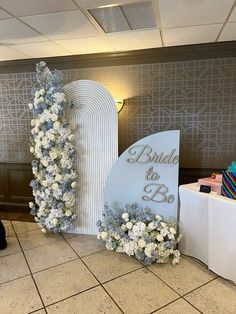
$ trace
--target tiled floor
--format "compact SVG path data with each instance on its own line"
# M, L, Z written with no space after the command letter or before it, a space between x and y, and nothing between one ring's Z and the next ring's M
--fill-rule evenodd
M92 236L51 234L45 235L39 231L37 225L33 223L4 221L8 238L8 245L7 249L0 251L0 314L25 314L29 313L44 314L96 314L103 313L117 314L121 313L134 314L148 313L167 314L195 314L199 313L236 314L236 286L210 272L203 264L183 255L179 266L165 265L153 265L149 267L145 267L133 258L129 258L125 255L104 250L104 244Z

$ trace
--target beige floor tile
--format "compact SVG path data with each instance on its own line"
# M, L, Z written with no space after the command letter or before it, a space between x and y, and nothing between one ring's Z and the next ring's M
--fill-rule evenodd
M69 262L65 264L51 268L47 270L34 274L35 279L41 295L45 304L48 305L73 295L90 288L95 286L99 284L98 282L85 266L81 260L77 259L77 260Z
M87 255L101 251L106 249L105 248L104 241L99 240L95 237L97 236L83 235L79 235L79 236L71 238L67 240L80 257L83 257Z
M2 250L0 250L0 257L12 254L13 253L20 252L21 250L20 246L16 237L15 236L11 236L7 238L7 245L6 249Z
M13 221L12 222L13 226L17 234L19 234L23 232L35 230L40 228L39 227L36 223L32 222Z
M92 289L70 298L66 300L51 306L47 307L48 314L100 314L121 314L121 312L117 306L107 294L102 287L96 287Z
M64 263L77 258L77 256L67 243L63 240L57 242L45 245L25 251L25 254L29 264L32 271L32 272L36 272L54 266Z
M51 232L49 232L45 234L39 229L34 230L25 232L19 234L18 237L23 249L25 250L29 249L43 245L55 242L61 240L62 240L62 236L60 234L56 234Z
M24 257L22 253L20 251L19 253L15 253L4 257L0 257L0 283L2 283L18 278L22 277L30 273Z
M65 240L66 239L72 238L78 236L78 234L71 233L67 233L63 232L61 234Z
M5 228L6 234L7 239L9 237L15 237L15 233L12 226L11 222L8 220L2 220L2 222Z
M141 268L142 264L135 260L135 259L124 254L117 253L113 251L109 251L105 250L107 251L102 251L89 256L83 258L83 260L89 268L94 274L98 279L99 281L104 282L125 274L129 272Z
M208 282L217 276L205 267L187 257L182 257L179 264L174 266L171 264L155 264L148 267L152 271L160 278L170 286L177 292L182 295L187 293L196 288Z
M2 314L25 314L38 309L42 308L42 304L34 284L32 279L29 275L28 277L21 278L5 284L0 285L0 310Z
M159 310L156 311L152 314L197 314L201 313L189 304L189 303L182 299L180 299L176 301Z
M188 294L185 298L192 304L205 314L236 314L236 287L225 280L221 278L219 278Z
M131 273L111 281L105 284L104 287L125 313L132 314L146 314L151 312L180 297L172 290L153 274L148 270L144 268Z
M34 314L46 314L46 311L43 309L40 310L33 313Z

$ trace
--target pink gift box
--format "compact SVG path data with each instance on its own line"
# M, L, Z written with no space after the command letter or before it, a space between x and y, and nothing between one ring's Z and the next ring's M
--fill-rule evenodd
M219 181L216 181L216 180L209 177L210 178L206 178L198 179L198 184L199 186L202 185L210 186L212 191L219 193L221 193L221 190L222 182ZM222 174L221 176L221 181L222 181Z
M222 174L216 174L215 181L218 182L222 182Z

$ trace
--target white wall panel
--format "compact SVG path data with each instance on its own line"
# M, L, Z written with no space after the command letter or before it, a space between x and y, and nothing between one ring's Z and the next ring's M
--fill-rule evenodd
M113 97L108 91L96 82L88 80L79 80L66 85L64 89L68 102L73 102L73 108L67 110L68 117L71 124L76 126L74 132L76 140L75 141L77 153L76 165L78 173L78 188L76 206L76 212L78 215L78 219L74 226L69 232L84 234L97 234L96 222L101 216L104 204L103 195L105 183L110 170L118 156L118 117Z

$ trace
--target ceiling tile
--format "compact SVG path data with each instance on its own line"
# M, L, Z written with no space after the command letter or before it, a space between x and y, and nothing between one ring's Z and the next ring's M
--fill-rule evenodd
M19 17L19 16L23 16L40 14L54 12L70 10L77 9L77 7L73 2L72 0L9 0L0 0L0 6L12 14Z
M15 44L40 41L45 41L45 38L35 31L30 28L23 23L14 18L13 19L9 19L0 21L0 43Z
M236 22L236 7L235 7L230 17L229 22Z
M127 22L119 6L116 6L112 7L100 8L89 10L90 13L100 26L101 26L105 33L124 31L130 30L129 24Z
M150 48L161 47L162 45L159 30L145 30L143 31L132 31L120 33L112 34L107 34L106 37L114 49L118 51L133 50Z
M6 12L4 10L0 9L0 20L11 18L12 18L12 16Z
M132 30L149 28L153 28L157 26L156 23L153 8L152 3L153 2L150 1L146 2L132 4L124 5L121 6L122 11L126 18Z
M227 23L224 28L222 33L219 39L219 41L227 41L236 40L236 22L231 22L233 23Z
M104 7L109 6L115 5L117 5L115 6L124 4L133 3L143 2L146 0L74 0L79 6L80 8L89 9L96 8L104 6Z
M93 38L84 38L69 40L60 40L55 42L59 44L59 45L70 51L74 54L86 54L99 52L103 52L112 51L112 49L108 43L101 37L95 37Z
M13 48L18 51L28 55L34 58L50 57L59 56L63 56L71 54L66 50L55 43L51 42L41 42L39 43L31 43L19 45L16 45L11 48Z
M98 36L99 34L95 28L88 20L83 14L80 10L73 10L75 11L70 11L39 15L25 17L21 18L23 21L44 35L54 40L63 39L73 38L88 37Z
M224 22L232 7L234 0L186 0L160 0L160 12L162 27L165 28L169 28L186 26L207 24L222 23Z
M181 45L196 44L201 43L214 42L222 26L221 24L214 24L210 25L194 26L181 28L165 29L163 31L163 37L165 46L172 46Z
M0 46L0 61L10 60L21 59L29 58L29 56L27 56L22 53L15 51L12 49L5 46Z

